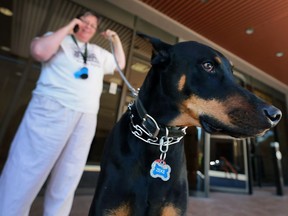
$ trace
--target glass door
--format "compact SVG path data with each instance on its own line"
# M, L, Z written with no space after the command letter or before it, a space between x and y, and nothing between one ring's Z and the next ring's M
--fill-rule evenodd
M232 137L224 135L210 135L210 167L209 171L210 183L210 188L213 190L217 190L233 192L243 192L248 193L249 189L248 155L247 147L247 143L246 139L236 139Z

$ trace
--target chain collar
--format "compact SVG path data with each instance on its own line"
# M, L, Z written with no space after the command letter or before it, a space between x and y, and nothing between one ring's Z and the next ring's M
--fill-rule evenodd
M133 135L145 142L154 145L160 146L160 150L163 149L162 146L165 146L166 148L163 153L168 151L168 146L179 143L186 133L186 127L163 127L158 124L154 118L147 113L138 97L135 105L138 116L142 122L139 124L135 123L134 119L135 117L132 111L133 102L129 104L128 108L130 111L130 129Z

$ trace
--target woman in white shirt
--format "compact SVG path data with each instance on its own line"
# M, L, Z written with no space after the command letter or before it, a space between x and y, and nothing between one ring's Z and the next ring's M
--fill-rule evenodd
M0 179L0 216L28 216L31 205L50 173L45 193L44 210L44 216L62 216L69 215L71 208L75 191L82 175L92 140L95 134L100 96L102 91L103 79L104 74L112 74L116 68L116 64L111 53L97 45L88 43L96 32L100 17L92 12L85 12L60 29L53 33L49 32L43 36L34 39L31 44L31 53L34 58L42 63L41 73L32 97L18 130L11 145L11 149ZM119 66L123 69L126 62L122 44L116 32L109 29L101 33L106 39L111 38ZM75 26L79 30L74 32Z

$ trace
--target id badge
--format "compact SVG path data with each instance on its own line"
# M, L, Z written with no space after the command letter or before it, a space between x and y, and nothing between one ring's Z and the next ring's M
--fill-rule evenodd
M77 70L74 74L74 77L78 79L80 78L83 79L87 79L88 77L88 68L86 67L82 67L78 72Z

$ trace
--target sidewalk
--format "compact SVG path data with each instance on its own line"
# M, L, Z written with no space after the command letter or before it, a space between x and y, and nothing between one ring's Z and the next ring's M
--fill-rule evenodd
M288 187L285 188L285 196L276 196L276 189L273 187L264 187L262 188L254 188L253 195L229 193L215 192L211 192L209 198L205 198L189 197L189 202L187 216L253 216L257 215L264 216L288 216ZM87 216L93 196L91 195L77 195L74 200L74 202L70 216ZM31 211L30 216L41 216L42 210L43 196L38 196L33 205Z

